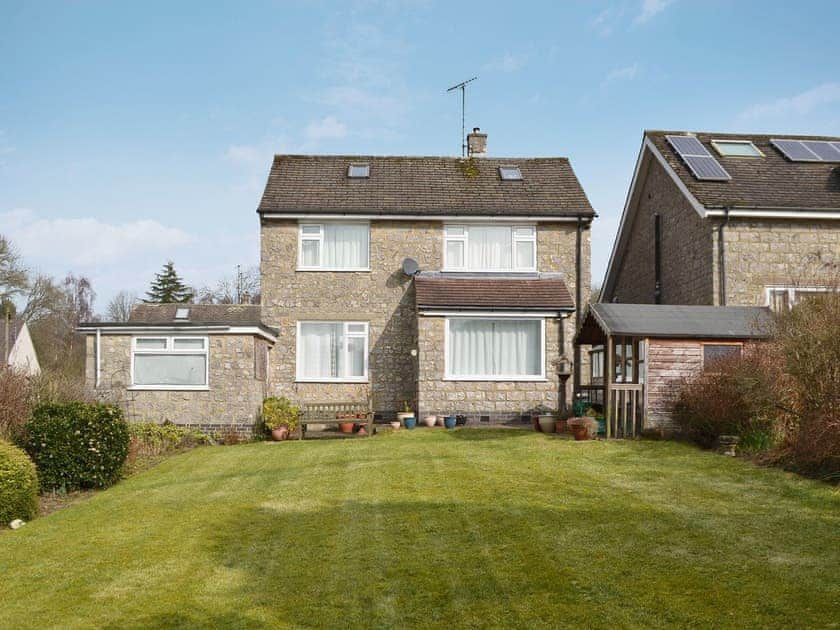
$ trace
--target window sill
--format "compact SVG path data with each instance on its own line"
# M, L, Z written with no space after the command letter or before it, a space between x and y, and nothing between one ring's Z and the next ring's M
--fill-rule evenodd
M294 383L305 383L316 384L320 383L325 384L368 384L370 380L366 378L362 379L333 379L317 378L307 379L297 378Z
M370 273L371 271L370 267L364 268L333 268L311 267L298 267L294 270L297 272L334 272L351 273L355 272L362 273Z
M548 382L547 378L540 376L518 376L499 377L477 376L446 376L442 379L446 381L483 382Z
M531 269L475 269L453 268L442 268L440 273L450 273L454 274L458 273L473 274L481 274L485 273L490 274L534 274L538 273L537 268Z
M126 388L127 391L208 391L210 390L209 386L180 386L172 385L148 386L142 385L144 386L131 386Z

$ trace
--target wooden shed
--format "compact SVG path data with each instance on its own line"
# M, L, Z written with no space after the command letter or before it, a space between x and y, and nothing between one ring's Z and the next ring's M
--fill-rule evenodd
M597 303L588 307L574 341L576 346L590 346L590 371L575 394L577 399L589 400L604 407L607 437L632 437L646 430L668 431L672 428L671 405L681 383L712 365L716 359L735 353L741 353L745 344L765 339L768 335L771 314L769 309L757 307L676 306L672 305Z

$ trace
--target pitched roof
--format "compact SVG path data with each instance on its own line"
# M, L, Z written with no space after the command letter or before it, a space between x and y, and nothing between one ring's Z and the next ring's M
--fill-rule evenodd
M258 212L283 214L314 213L414 215L445 215L594 216L594 212L567 158L479 158L467 160L452 157L332 156L277 155L274 159ZM517 165L522 173L522 181L501 180L498 166ZM350 163L366 163L370 165L369 178L349 178L347 173Z
M648 130L644 135L650 140L694 197L707 208L744 207L783 209L834 210L840 209L840 164L827 162L792 162L770 143L771 139L796 139L840 141L838 137L779 134L770 135ZM703 181L696 179L666 139L666 135L685 135L692 132L731 176L730 181ZM711 139L749 140L763 153L763 157L747 157L721 156L711 144Z
M17 338L25 322L20 318L12 318L9 323L8 340L8 347L6 344L6 321L3 317L0 321L0 365L4 365L9 353L14 346Z
M261 325L261 307L257 305L186 304L139 304L132 310L127 324L165 324L182 323L194 325ZM188 316L184 319L176 319L177 309L188 309Z
M534 274L524 277L475 275L469 276L459 275L454 277L439 273L424 272L415 276L416 302L419 309L448 308L479 309L488 308L574 310L574 302L560 274Z
M771 318L770 309L763 307L735 307L600 303L589 305L580 329L574 342L583 344L601 343L603 334L661 338L735 339L767 338Z

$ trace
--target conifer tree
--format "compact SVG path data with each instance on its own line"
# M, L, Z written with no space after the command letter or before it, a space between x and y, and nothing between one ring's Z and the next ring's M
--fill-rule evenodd
M171 260L164 265L162 272L155 275L155 279L152 283L149 291L146 293L147 297L143 302L150 303L185 303L190 301L194 295L191 289L187 287L178 275Z

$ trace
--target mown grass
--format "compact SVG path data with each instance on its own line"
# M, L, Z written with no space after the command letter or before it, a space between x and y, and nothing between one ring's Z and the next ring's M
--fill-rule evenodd
M278 626L405 627L517 626L656 627L661 626L830 627L840 621L840 497L833 487L672 443L650 442L575 443L519 430L405 431L369 439L201 448L172 458L89 499L0 536L0 627L274 627Z

